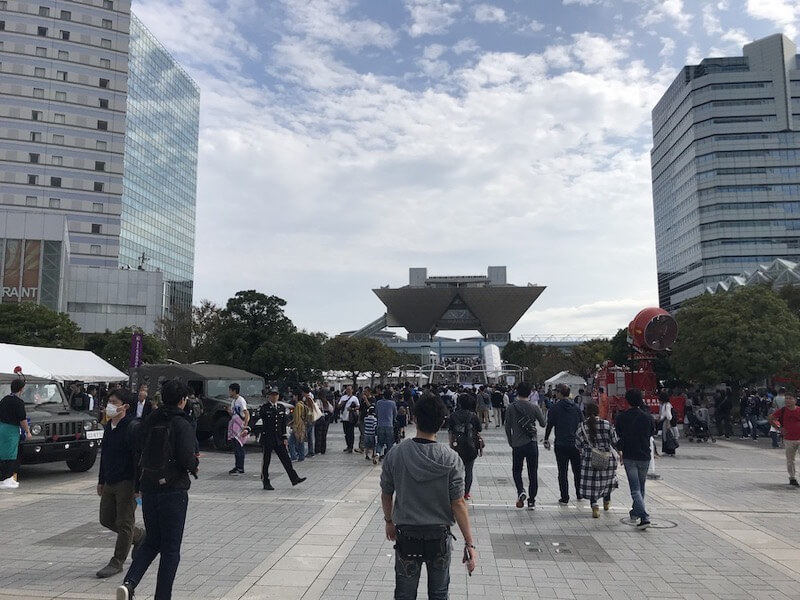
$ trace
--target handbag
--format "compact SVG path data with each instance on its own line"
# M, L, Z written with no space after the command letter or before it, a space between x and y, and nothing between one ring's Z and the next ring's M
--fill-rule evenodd
M598 470L604 470L610 468L611 458L611 451L604 451L595 446L591 446L590 449L591 453L590 462L592 468ZM586 437L587 441L589 438L588 433L587 431Z
M312 414L313 422L315 423L320 419L323 417L323 413L320 409L315 400L312 404Z

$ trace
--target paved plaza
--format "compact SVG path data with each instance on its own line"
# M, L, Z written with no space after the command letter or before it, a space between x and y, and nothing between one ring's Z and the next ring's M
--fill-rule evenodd
M642 533L626 520L630 499L624 476L612 498L612 510L592 520L587 502L571 502L568 507L559 507L554 456L540 447L540 485L536 511L515 509L510 454L501 431L492 425L485 437L488 449L478 460L470 512L479 554L477 571L469 578L457 559L452 566L451 598L460 600L597 599L756 599L795 600L800 597L800 490L788 486L783 450L771 450L765 442L682 443L677 459L663 458L656 461L661 480L647 483L648 504L654 527ZM344 455L341 425L334 425L329 433L329 453L301 462L296 469L309 480L293 489L274 459L273 492L262 491L259 479L260 456L256 445L250 447L244 476L228 476L234 457L204 449L199 480L193 482L185 537L174 597L180 599L380 600L393 597L393 545L385 540L378 485L380 467L367 463L360 454ZM100 581L93 574L111 558L114 537L97 524L98 498L95 493L97 465L87 474L74 475L58 464L23 468L20 490L0 493L0 599L50 598L111 599L122 576ZM153 597L155 564L139 587L136 600Z

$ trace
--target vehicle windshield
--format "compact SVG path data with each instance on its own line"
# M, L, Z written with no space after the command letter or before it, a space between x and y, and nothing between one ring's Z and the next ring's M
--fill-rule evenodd
M20 394L24 401L25 405L36 406L47 404L63 404L63 398L57 384L52 381L47 383L27 383ZM0 383L0 397L4 397L12 392L10 383Z
M240 395L248 399L255 399L261 397L261 393L264 387L264 383L262 379L244 379L240 380L218 379L209 379L207 382L207 393L209 397L216 398L228 398L229 384L236 383L240 384Z

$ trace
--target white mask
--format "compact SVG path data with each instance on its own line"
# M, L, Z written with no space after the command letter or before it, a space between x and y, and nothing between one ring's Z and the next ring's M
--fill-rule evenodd
M108 418L113 418L117 416L120 411L119 411L117 406L110 404L108 404L105 409L105 413Z

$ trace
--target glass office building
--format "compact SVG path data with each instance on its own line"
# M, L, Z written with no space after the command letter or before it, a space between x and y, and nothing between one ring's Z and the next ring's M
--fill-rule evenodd
M158 269L165 275L165 310L187 311L192 304L198 138L199 132L199 89L158 41L133 14L131 20L124 172L119 256L121 264L133 268Z
M661 307L671 311L721 280L755 270L779 258L800 261L800 63L795 44L783 35L776 35L745 45L742 57L709 58L683 69L656 106L652 114L654 145L651 155L659 298Z

